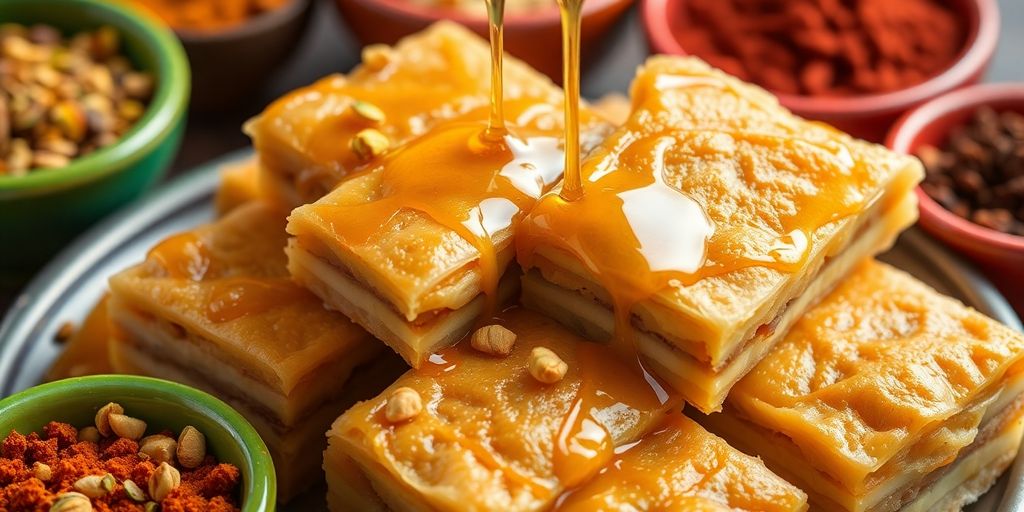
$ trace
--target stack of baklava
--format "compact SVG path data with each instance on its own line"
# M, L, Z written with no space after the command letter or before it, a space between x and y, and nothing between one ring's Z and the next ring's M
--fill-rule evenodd
M559 195L563 130L562 93L553 83L513 58L505 59L505 110L509 132L501 145L473 138L488 125L489 55L486 43L455 24L441 23L392 47L369 47L353 74L329 77L278 100L246 126L257 150L256 159L227 171L217 199L220 220L160 242L140 264L111 278L114 369L173 379L208 390L237 407L261 431L273 454L286 500L314 481L322 456L331 510L654 510L847 511L957 510L986 490L1014 457L1024 425L1024 337L873 259L916 219L914 188L922 175L920 162L791 115L769 94L688 58L653 57L638 72L631 89L632 114L616 124L586 105L581 120L584 196L570 202Z

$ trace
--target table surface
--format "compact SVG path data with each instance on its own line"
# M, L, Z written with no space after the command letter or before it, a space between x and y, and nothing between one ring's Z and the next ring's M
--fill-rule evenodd
M359 45L348 32L330 1L318 0L309 32L291 61L277 73L278 78L265 85L253 100L233 111L215 115L194 115L190 118L182 150L173 166L172 175L193 167L231 150L247 146L250 140L239 130L243 122L260 111L267 104L284 93L331 73L348 71L358 62ZM595 98L612 91L625 92L636 68L649 52L635 5L623 18L604 48L604 52L583 75L581 89L584 97ZM1024 21L1024 0L998 0L1002 17L1002 29L996 54L986 79L990 81L1024 81Z

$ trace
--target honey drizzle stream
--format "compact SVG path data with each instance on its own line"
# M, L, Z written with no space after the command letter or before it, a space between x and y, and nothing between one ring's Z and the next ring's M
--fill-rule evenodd
M489 30L491 57L491 75L490 112L489 123L486 133L488 139L492 141L498 141L507 134L504 118L503 95L503 26L504 0L485 0L488 13Z
M580 16L583 0L557 0L561 14L563 55L563 85L565 92L564 108L565 114L565 162L563 184L560 194L565 200L574 201L582 197L583 191L580 158L579 111L580 97Z

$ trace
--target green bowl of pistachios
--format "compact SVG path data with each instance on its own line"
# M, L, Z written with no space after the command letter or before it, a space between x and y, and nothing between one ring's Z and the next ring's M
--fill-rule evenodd
M175 36L159 19L117 0L4 0L0 2L0 142L0 237L6 250L0 251L0 283L16 280L42 265L51 255L90 224L146 191L160 180L175 157L183 135L190 90L189 66L184 50Z

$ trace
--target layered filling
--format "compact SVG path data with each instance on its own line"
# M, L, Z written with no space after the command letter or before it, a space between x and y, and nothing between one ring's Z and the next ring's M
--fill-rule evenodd
M503 358L482 354L464 344L439 354L441 362L403 376L378 397L356 405L337 420L329 433L330 445L325 461L332 500L344 503L383 503L394 510L547 510L563 490L586 482L614 457L616 448L632 442L659 424L665 412L678 407L679 399L658 386L653 386L609 349L577 338L542 317L520 310L503 313L496 321L518 335L511 354ZM549 348L567 364L567 371L559 381L544 385L531 375L529 368L534 347ZM384 411L393 390L409 387L421 397L424 408L414 418L397 422L389 421ZM348 478L355 464L371 486L354 486Z
M286 501L320 480L318 455L324 448L324 433L336 416L358 401L371 397L390 383L405 367L390 357L351 357L360 364L355 368L333 368L328 364L303 379L327 390L321 391L310 387L296 395L292 400L302 404L299 414L287 412L300 410L264 383L253 379L235 365L217 359L218 354L205 352L200 347L209 345L193 335L173 336L157 322L140 322L142 317L115 306L113 310L115 326L110 352L113 369L118 372L150 376L183 383L210 393L226 402L245 416L266 443L274 461L280 485L279 492L281 499ZM306 391L319 398L311 400L305 396Z
M438 308L419 314L412 320L406 319L391 303L380 296L374 288L367 287L339 264L333 264L302 248L300 244L292 242L287 249L290 270L295 280L324 300L325 306L340 312L375 335L398 353L414 367L420 367L429 355L459 341L474 324L486 308L487 297L479 292L454 308ZM514 266L505 272L499 284L495 299L498 304L508 304L519 290L519 270Z
M795 284L773 301L775 305L756 327L747 331L749 337L737 345L719 365L713 365L702 342L687 338L686 326L693 323L679 310L673 310L657 300L644 301L637 304L630 319L631 336L638 351L657 374L686 396L687 401L707 413L719 409L731 387L751 369L801 315L829 292L858 262L891 246L897 235L917 219L917 204L913 194L904 193L897 199L886 197L858 222L851 235L837 237L839 247L821 259L805 274L794 277ZM545 258L534 258L535 270L528 271L523 281L523 303L529 307L552 314L554 318L594 339L606 340L612 337L615 327L614 316L608 295L599 285L570 269L579 269L579 265L567 262L565 266Z
M730 407L723 412L704 417L700 421L742 450L762 457L771 469L808 492L813 505L825 509L837 509L855 512L883 512L899 510L956 510L980 496L991 485L1012 459L1020 442L1024 415L1024 377L1018 373L1002 387L984 394L963 410L929 431L858 484L859 490L852 490L824 470L820 462L806 456L788 436L759 426ZM964 435L974 440L959 450L949 451L949 447L958 445Z

